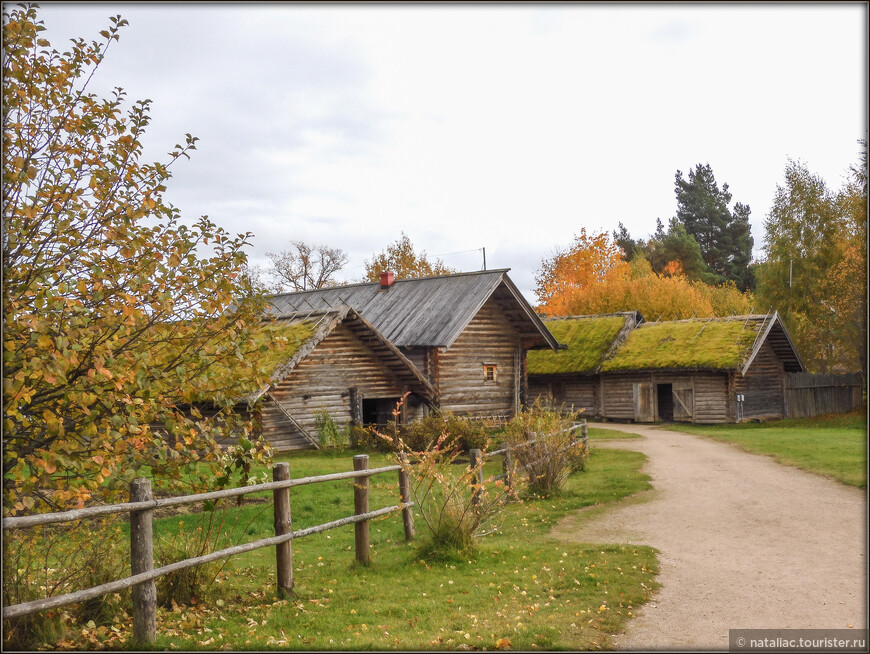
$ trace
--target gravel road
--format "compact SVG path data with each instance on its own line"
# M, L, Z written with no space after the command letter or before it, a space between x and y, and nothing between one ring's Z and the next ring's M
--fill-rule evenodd
M641 451L650 459L643 470L652 477L651 501L625 504L594 518L580 513L564 518L553 534L570 542L630 543L651 545L659 550L661 588L629 624L625 633L613 635L615 648L625 650L676 649L728 650L728 629L830 629L867 629L867 497L864 491L778 463L767 457L746 453L734 446L699 437L638 425L590 424L643 435L641 440L600 441L593 446Z

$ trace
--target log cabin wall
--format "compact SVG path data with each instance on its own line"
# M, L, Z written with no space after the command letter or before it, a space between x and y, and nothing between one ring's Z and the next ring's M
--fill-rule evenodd
M342 324L324 339L312 352L296 366L291 375L272 390L272 395L311 436L317 437L316 416L324 408L340 427L352 420L350 388L356 388L356 393L365 399L401 397L406 389L372 352L346 325ZM280 409L267 400L262 407L262 433L277 451L308 446ZM412 419L422 412L423 403L408 407L407 418Z
M529 400L532 404L539 398L544 405L558 410L563 407L567 410L578 411L582 410L587 418L599 417L600 398L599 397L600 383L597 375L528 375Z
M728 373L700 372L685 373L665 372L640 372L632 374L607 374L601 376L601 394L602 404L601 417L613 420L647 422L662 420L714 424L729 422L728 403ZM667 410L659 398L659 386L670 386L670 393L662 388L663 396L669 406Z
M718 424L734 421L729 414L729 374L722 372L700 372L693 375L694 391L694 400L695 422L705 424Z
M490 298L449 348L438 348L434 355L435 374L428 376L438 390L440 409L462 416L479 417L497 416L510 418L518 412L523 385L521 378L525 353L521 346L519 335L494 299ZM484 364L496 365L494 381L485 379Z
M634 386L637 383L651 382L652 375L639 373L632 375L601 375L601 385L602 417L609 419L630 421L635 419Z
M743 419L762 418L784 418L784 391L785 375L783 363L773 350L769 342L765 342L753 361L745 376L738 373L735 376L735 393L744 395L745 399L743 403Z

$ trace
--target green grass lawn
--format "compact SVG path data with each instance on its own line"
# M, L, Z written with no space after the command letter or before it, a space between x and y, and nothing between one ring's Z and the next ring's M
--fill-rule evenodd
M720 441L734 443L749 452L772 456L779 462L833 478L845 484L866 489L867 477L867 427L866 414L862 412L806 419L792 419L759 424L747 423L736 425L695 425L681 424L669 425L664 428L710 437Z
M598 649L610 647L610 634L617 633L655 588L656 558L653 548L615 544L561 543L549 536L550 529L561 517L582 507L613 502L650 487L647 476L640 473L643 454L595 449L585 472L573 473L561 494L508 505L499 529L481 540L478 553L468 560L425 560L413 544L405 544L401 516L396 514L371 522L372 564L365 566L355 564L352 525L292 542L296 595L284 600L276 596L274 548L264 549L236 557L221 571L214 585L195 604L159 610L157 649L205 650L314 649L455 649L463 645L477 649ZM290 490L294 530L353 514L351 480L298 487ZM228 510L222 531L233 531L236 540L248 541L273 535L271 503L253 503ZM290 461L291 478L351 469L351 453L338 456L304 453L280 459ZM154 522L155 539L178 543L196 529L203 514L167 517ZM371 509L396 503L396 472L371 478ZM382 455L371 455L371 468L390 464ZM493 474L501 471L498 459L490 464ZM418 518L418 537L423 535L423 526Z
M599 440L636 439L643 438L638 434L636 434L609 429L602 428L588 427L588 437L594 441Z

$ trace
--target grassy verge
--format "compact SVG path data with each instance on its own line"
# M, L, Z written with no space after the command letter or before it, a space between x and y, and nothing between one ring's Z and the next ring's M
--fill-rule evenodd
M779 462L832 478L848 485L865 488L867 483L867 427L866 414L862 412L808 419L792 419L759 424L753 423L734 425L668 425L663 428L710 437L720 441L734 443L749 452L772 456Z
M558 542L549 536L550 529L563 515L585 506L614 502L649 487L648 478L638 471L645 458L636 452L594 451L587 472L572 474L564 491L558 495L509 505L499 530L483 539L478 553L472 560L423 560L414 546L404 543L401 519L397 514L371 523L372 565L354 564L353 526L294 541L295 596L286 600L275 597L274 551L266 549L235 558L219 575L206 599L189 606L160 610L157 649L328 649L567 649L597 649L610 647L610 634L618 632L655 587L655 550L647 547ZM294 530L353 513L351 481L308 485L291 491ZM229 510L245 541L272 534L271 504L253 504ZM290 457L291 476L298 477L350 469L350 455L333 457L307 454ZM181 539L196 521L194 516L175 516L156 521L155 532L161 539ZM372 478L372 509L395 502L396 482L392 473ZM371 468L388 463L381 456L373 455Z
M634 439L638 439L643 438L638 434L624 432L610 429L589 427L588 430L588 434L591 439L598 440Z

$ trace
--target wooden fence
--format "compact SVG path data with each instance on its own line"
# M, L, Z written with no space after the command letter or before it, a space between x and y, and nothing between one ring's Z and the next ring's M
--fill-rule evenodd
M370 562L369 520L402 510L406 542L412 540L415 534L409 478L405 470L408 461L404 453L399 453L401 464L370 469L368 455L353 456L353 471L290 480L288 462L273 465L273 482L193 495L154 499L149 478L137 478L130 483L130 502L54 513L4 518L1 524L4 531L73 521L128 512L130 516L131 576L71 593L3 607L2 619L13 618L79 602L130 588L132 598L133 638L137 644L152 644L156 639L156 577L266 547L276 546L277 587L279 596L285 596L293 590L292 540L351 524L355 524L355 553L357 562ZM156 568L153 559L153 514L156 509L236 497L271 490L273 494L275 536L239 545ZM292 532L289 489L297 486L356 478L354 485L354 515ZM400 504L369 511L369 476L398 471ZM469 464L474 468L485 458L502 455L503 473L492 480L505 479L509 488L513 483L512 448L506 447L483 455L479 449L470 450ZM581 439L574 439L572 445L582 441L588 448L586 420L568 429L581 431ZM475 502L483 489L482 465L474 483ZM535 444L534 439L522 445Z
M832 375L828 374L821 375L808 373L790 373L785 375L784 388L785 418L811 417L824 414L849 412L859 407L863 400L863 379L861 374Z
M261 548L275 546L277 563L277 583L279 595L284 596L293 589L292 540L351 524L355 525L356 560L365 563L370 561L368 520L402 510L406 541L414 538L414 527L408 477L400 464L369 470L367 454L353 457L353 471L295 479L289 479L289 463L277 463L273 468L273 482L186 496L153 500L150 479L142 478L132 480L130 488L130 502L68 511L2 519L3 531L43 525L54 524L120 513L130 513L131 576L94 587L62 595L3 607L3 619L22 616L57 607L71 604L130 588L133 606L133 636L136 643L149 644L156 640L156 577ZM153 565L153 512L158 508L224 499L269 490L273 492L275 536L217 551L157 568ZM355 515L292 532L289 493L291 487L345 479L356 479L354 486ZM399 476L400 504L369 512L368 480L372 475L397 471Z

